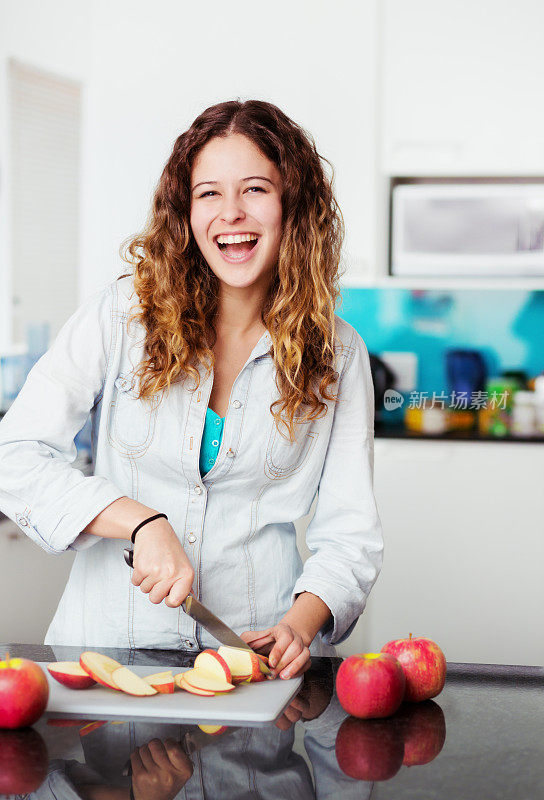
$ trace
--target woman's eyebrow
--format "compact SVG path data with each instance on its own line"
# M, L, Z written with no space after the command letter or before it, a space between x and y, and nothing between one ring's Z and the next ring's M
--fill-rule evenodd
M264 176L252 176L241 179L242 182L247 181L258 179L259 180L267 181L273 185L274 185L272 180ZM192 190L193 191L200 186L204 184L215 185L219 182L217 181L203 181L195 185Z

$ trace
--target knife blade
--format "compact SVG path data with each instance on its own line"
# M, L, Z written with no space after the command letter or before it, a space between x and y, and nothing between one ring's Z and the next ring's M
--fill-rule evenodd
M227 646L243 648L252 651L252 648L220 619L216 616L192 595L189 595L182 604L182 606L187 614L200 624L222 644Z
M191 594L180 604L184 611L216 638L223 645L242 648L254 652L250 646L229 627ZM133 550L126 548L124 551L124 557L127 564L133 568ZM271 672L263 661L261 667L266 676L270 678Z

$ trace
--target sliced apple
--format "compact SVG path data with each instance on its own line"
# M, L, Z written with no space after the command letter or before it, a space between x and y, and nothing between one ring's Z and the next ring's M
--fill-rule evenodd
M175 685L172 671L167 671L165 672L157 673L144 677L143 680L145 681L160 693L169 694L174 693Z
M67 687L73 689L85 689L95 685L96 680L84 670L78 662L53 662L46 665L48 671L55 680Z
M112 678L121 691L134 696L147 696L157 694L157 690L143 679L124 666L121 666L112 673Z
M251 681L259 681L263 680L263 673L262 664L268 671L268 668L254 651L247 649L221 645L218 649L218 653L224 658L230 668L233 679L240 676L244 681L249 674Z
M251 682L251 675L246 675L242 676L239 676L233 677L231 682L236 685L240 684L241 683L247 683Z
M209 675L206 673L193 669L185 674L183 680L195 688L220 693L231 691L235 689L234 685L214 676Z
M206 649L197 655L194 662L194 668L198 670L219 678L229 683L233 682L230 668L224 658L216 651L212 649Z
M180 673L174 676L174 680L176 684L179 688L188 692L192 694L204 696L214 696L215 692L211 691L203 690L192 687L184 678L185 673Z
M223 725L199 724L198 723L198 727L204 732L210 735L219 735L227 730L227 726Z
M86 651L80 655L79 662L84 671L88 673L95 681L104 686L118 690L119 689L112 677L114 671L123 666L113 659L105 655L92 651Z
M270 675L272 674L269 668L269 662L268 657L257 653L257 656L261 662L260 665L261 672L265 675Z

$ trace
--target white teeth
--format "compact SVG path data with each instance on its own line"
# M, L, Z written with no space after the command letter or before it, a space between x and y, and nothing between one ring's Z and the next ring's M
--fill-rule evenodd
M253 233L244 233L246 234L228 235L221 235L217 237L217 244L228 244L239 243L247 241L252 241L258 239L257 235Z

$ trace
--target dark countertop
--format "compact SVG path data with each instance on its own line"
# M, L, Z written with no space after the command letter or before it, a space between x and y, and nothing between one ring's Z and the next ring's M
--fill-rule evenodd
M29 797L58 799L65 798L130 798L131 782L134 798L220 798L224 800L254 798L285 800L386 798L453 799L533 800L544 795L544 764L542 742L544 727L544 667L484 665L449 663L446 684L439 697L425 703L403 704L395 716L385 720L362 721L346 715L334 694L334 682L341 658L314 658L299 693L276 723L263 727L230 727L217 737L205 733L196 726L113 720L86 730L79 724L56 726L48 712L31 728L22 732L0 731L1 749L22 736L23 768L27 776L42 763L41 787ZM178 651L99 649L124 664L177 664L190 667L196 654ZM77 660L83 648L55 647L7 643L0 645L0 652L37 661ZM346 775L338 761L349 771L358 769L354 760L366 750L373 751L372 765L389 773L389 779L372 781ZM399 759L408 757L411 741L428 750L424 765L402 766ZM126 763L133 765L133 775L126 774ZM343 762L351 749L350 767Z
M525 437L510 435L502 437L481 434L477 429L462 431L464 430L456 430L433 434L428 433L416 432L407 429L401 424L394 425L375 422L375 438L399 439L406 440L463 441L515 443L531 443L540 444L544 443L544 435Z

